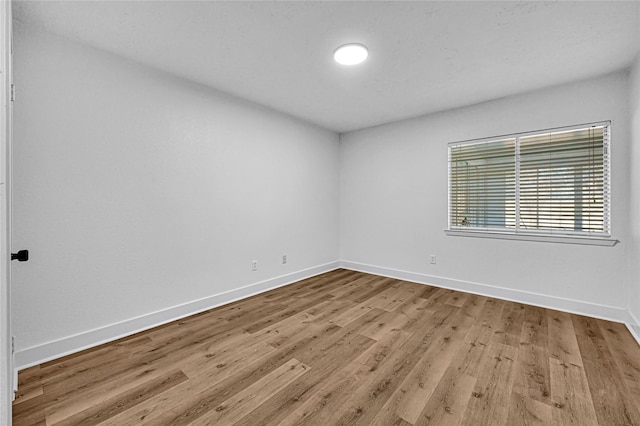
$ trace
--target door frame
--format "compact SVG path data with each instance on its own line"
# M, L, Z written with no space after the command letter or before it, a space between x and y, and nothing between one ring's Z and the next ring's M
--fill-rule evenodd
M14 369L10 310L11 306L10 297L10 261L11 248L10 244L11 218L11 184L10 180L11 174L12 105L12 24L11 1L0 1L0 67L0 196L0 424L11 425L12 418L11 409L11 403L14 397Z

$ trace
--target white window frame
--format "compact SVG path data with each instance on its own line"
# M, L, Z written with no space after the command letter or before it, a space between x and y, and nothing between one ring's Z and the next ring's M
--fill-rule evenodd
M504 135L448 143L448 175L447 179L448 187L448 226L444 233L450 236L458 236L547 242L609 246L613 246L620 241L611 238L611 222L610 218L611 208L611 120L576 125L523 132ZM520 227L520 190L519 186L520 172L520 138L545 133L567 131L586 128L591 126L604 127L605 134L603 159L604 163L604 216L603 220L605 230L601 233L589 233L577 231L561 230L544 230L524 229ZM515 138L516 142L515 164L516 172L516 217L515 228L467 228L460 226L452 226L451 218L451 147L463 145L494 141L509 138Z

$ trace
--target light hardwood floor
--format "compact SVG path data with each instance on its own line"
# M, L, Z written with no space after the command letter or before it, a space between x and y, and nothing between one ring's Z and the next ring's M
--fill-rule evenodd
M622 324L346 270L337 270L104 345L22 371L19 376L19 393L13 407L15 425L263 425L534 425L640 425L640 347Z

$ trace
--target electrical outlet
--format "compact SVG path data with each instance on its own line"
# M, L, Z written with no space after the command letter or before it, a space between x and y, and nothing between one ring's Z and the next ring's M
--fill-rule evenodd
M251 263L251 270L253 271L257 271L258 267L258 263L257 260L253 260Z
M288 255L284 254L282 256L282 264L286 264L287 262L287 256Z
M432 264L436 264L436 255L430 255L430 263Z

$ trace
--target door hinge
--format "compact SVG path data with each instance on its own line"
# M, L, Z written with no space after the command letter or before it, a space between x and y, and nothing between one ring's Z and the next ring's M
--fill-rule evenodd
M13 84L11 84L11 93L10 98L12 102L14 102L16 97L15 92L15 85Z
M15 353L15 336L11 336L11 354L14 355Z

